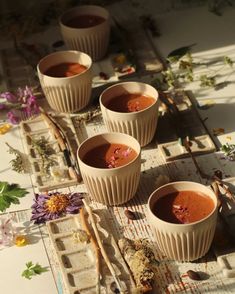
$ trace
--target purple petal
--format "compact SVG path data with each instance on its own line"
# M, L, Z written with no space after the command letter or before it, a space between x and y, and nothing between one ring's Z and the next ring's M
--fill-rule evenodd
M0 103L0 110L6 109L6 105L2 103Z
M20 117L15 114L14 111L13 109L13 111L9 111L7 114L7 117L12 124L19 124L20 120L21 121Z
M66 208L66 212L71 213L75 213L79 211L79 208L77 207L69 206Z
M23 95L26 96L33 96L33 92L32 88L31 88L27 86L26 86L24 90L23 91Z
M6 99L8 102L12 103L14 103L18 102L18 98L13 94L10 92L3 92L5 93L1 93L0 96L0 97Z

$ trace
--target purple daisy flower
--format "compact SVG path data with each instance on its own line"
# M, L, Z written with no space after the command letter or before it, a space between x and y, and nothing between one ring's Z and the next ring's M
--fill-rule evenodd
M45 223L46 221L56 219L67 214L74 214L78 213L83 204L82 200L83 196L81 193L71 193L65 194L56 192L54 193L35 194L34 204L32 206L32 215L31 219L37 224Z

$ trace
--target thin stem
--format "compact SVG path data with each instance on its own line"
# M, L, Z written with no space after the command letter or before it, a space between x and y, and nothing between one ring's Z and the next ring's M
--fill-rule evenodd
M91 233L86 220L84 212L84 208L81 208L80 211L82 225L88 236L91 242L95 252L96 258L96 268L97 278L97 282L96 286L97 294L100 294L100 276L101 260L101 256L100 249L96 241Z
M82 199L82 200L90 218L92 227L94 231L95 236L100 249L103 257L116 283L121 292L125 292L124 291L118 276L116 274L113 266L102 243L95 220L94 219L92 211L90 207L84 199Z
M197 170L201 177L208 180L215 182L216 182L218 189L218 185L219 186L224 189L225 193L226 196L234 202L235 202L235 198L234 198L233 194L228 187L226 187L225 183L217 176L215 174L211 176L203 172L199 166L191 150L190 145L190 141L186 138L184 142L184 145L186 149L190 155Z

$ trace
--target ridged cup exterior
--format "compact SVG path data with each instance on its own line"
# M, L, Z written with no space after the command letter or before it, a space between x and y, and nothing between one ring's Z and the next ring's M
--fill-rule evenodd
M173 182L175 183L170 183L161 187L152 193L149 199L147 207L148 209L147 214L147 218L153 230L158 247L167 258L179 261L193 261L205 255L208 251L211 245L214 235L216 226L217 214L217 199L213 191L202 184L191 182ZM174 224L163 221L157 217L152 213L152 209L157 199L175 191L181 191L184 190L202 192L213 199L215 207L212 213L207 217L197 222L186 224Z
M144 83L136 82L123 82L112 86L103 91L100 96L100 105L104 122L109 132L119 132L128 134L132 136L137 139L141 146L144 146L151 142L154 136L157 126L158 116L159 102L158 93L156 89L149 85ZM153 97L156 102L149 107L141 111L136 112L124 113L113 111L106 106L111 99L127 93L141 93L141 94Z
M89 103L91 95L92 85L92 76L91 67L92 63L91 59L87 54L77 51L59 51L46 56L39 63L37 67L38 73L39 78L42 89L49 104L52 109L59 112L72 113L80 110L84 108ZM74 62L79 63L87 67L87 70L80 74L69 77L60 77L62 78L48 76L44 74L46 70L50 67L63 62Z
M91 56L92 60L95 61L102 59L106 54L109 42L110 28L110 17L109 12L105 9L99 6L91 5L83 5L71 9L67 11L61 16L60 21L60 27L64 42L69 49L81 51ZM83 15L95 15L103 17L105 20L104 22L98 25L88 28L73 28L66 25L66 22L76 16Z
M78 150L77 156L83 180L91 197L96 201L110 206L124 203L130 200L136 193L139 183L140 178L141 156L139 143L132 137L126 134L114 133L107 133L103 134L97 135L88 139L81 144ZM132 161L126 165L121 167L108 169L109 168L96 168L89 166L83 162L84 155L90 150L98 146L107 143L118 143L127 145L136 151L137 157Z

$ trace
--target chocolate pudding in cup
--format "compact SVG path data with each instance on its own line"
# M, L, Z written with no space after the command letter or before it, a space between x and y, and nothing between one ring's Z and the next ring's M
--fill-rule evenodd
M82 5L70 9L62 14L60 18L60 28L62 35L64 41L68 49L76 50L81 51L88 54L92 59L92 61L96 61L102 59L106 54L109 42L110 28L110 16L108 11L104 8L100 6L90 5Z
M39 78L42 89L49 104L52 109L58 112L67 113L72 113L81 110L89 103L91 95L92 85L92 74L91 70L92 62L90 56L82 52L76 51L58 51L46 56L39 61L37 68Z
M141 146L144 146L151 142L154 136L157 127L159 103L158 92L155 88L147 84L139 82L122 82L109 87L102 92L100 96L100 105L105 125L110 132L119 132L128 134L137 139Z
M208 251L211 245L215 232L217 216L217 198L212 189L209 188L199 183L186 181L179 181L166 184L155 190L151 195L148 201L147 208L147 218L152 228L157 245L162 253L169 259L180 261L193 261L205 255Z
M88 192L95 201L108 205L118 205L126 202L134 197L138 187L140 178L141 158L141 149L139 144L136 139L126 134L118 133L103 133L86 139L78 148L77 156L80 169L83 180Z

